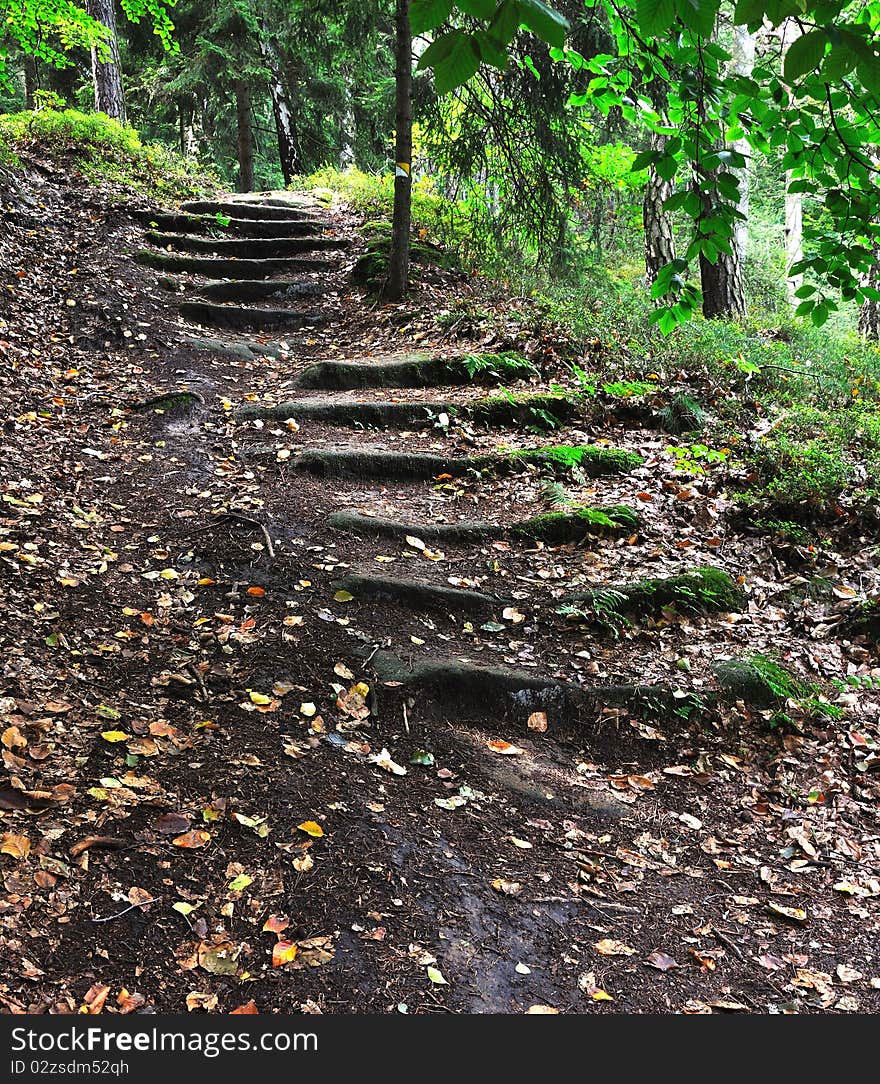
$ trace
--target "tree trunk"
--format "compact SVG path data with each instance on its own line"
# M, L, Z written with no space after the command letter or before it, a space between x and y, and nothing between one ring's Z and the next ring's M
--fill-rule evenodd
M120 59L113 0L86 0L86 10L91 17L100 22L108 29L107 46L109 51L103 59L96 48L92 48L91 57L96 111L102 112L126 124L126 114L121 74Z
M744 268L746 262L748 241L748 219L750 203L751 163L751 149L747 138L743 137L731 143L731 148L745 158L747 164L742 168L731 168L730 172L736 176L739 182L739 197L736 208L743 218L735 221L732 244L737 251L740 266ZM751 77L754 67L756 51L756 35L750 33L745 26L733 26L733 46L730 67L731 74L746 77Z
M254 188L254 148L251 101L251 89L245 81L239 79L235 84L235 91L237 118L237 148L239 168L238 192L251 192Z
M731 168L730 172L738 178L739 186L736 210L745 217L735 219L729 241L731 252L719 251L714 264L701 253L700 262L703 315L709 319L721 318L734 319L743 317L746 312L744 269L748 236L749 178L748 164L750 151L748 141L744 138L731 143L731 149L746 157L746 168ZM755 53L755 37L743 27L734 27L734 39L730 69L731 74L750 76L754 65ZM723 199L717 191L713 197L702 194L707 213L711 214Z
M786 264L786 291L789 303L796 307L800 302L795 293L803 284L803 275L792 275L791 268L803 258L803 198L800 192L791 193L788 188L794 179L792 172L787 170L785 178L784 237ZM781 63L783 67L787 51L795 39L800 36L800 29L796 19L789 18L784 21L778 31L781 44Z
M395 154L396 158L394 200L389 270L384 293L389 300L400 300L406 295L410 252L412 119L411 102L412 78L412 38L409 16L410 0L396 0L395 26L396 130Z
M643 202L643 215L646 277L649 286L653 285L660 269L674 260L676 255L671 216L664 208L664 203L673 193L672 183L662 179L652 166L649 171ZM652 132L651 139L651 151L663 151L668 137Z
M33 110L35 106L35 95L38 88L38 79L36 57L27 54L24 59L24 79L25 85L26 107L29 110Z
M279 161L286 187L290 185L292 178L302 169L302 156L288 89L281 75L281 68L274 44L264 27L260 37L260 50L270 72L269 87L277 136Z
M858 330L863 339L872 342L880 342L880 301L868 298L864 301L859 312ZM875 251L875 257L873 266L864 284L876 290L880 290L880 246Z
M346 77L343 88L344 104L341 117L340 133L339 170L343 171L351 166L355 165L356 159L355 147L356 139L356 120L352 85Z

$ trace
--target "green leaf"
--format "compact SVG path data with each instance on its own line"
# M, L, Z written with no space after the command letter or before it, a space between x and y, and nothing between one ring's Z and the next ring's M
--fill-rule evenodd
M675 18L675 0L636 0L636 13L639 26L644 36L654 36L663 33L670 28Z
M739 0L736 4L733 17L733 21L735 25L750 25L762 22L766 6L765 0Z
M452 12L453 0L411 0L410 9L410 19L411 31L413 35L418 35L434 29L447 20Z
M482 60L501 71L506 71L509 63L509 57L507 51L503 48L485 31L476 31L474 38L480 53Z
M787 82L792 83L807 72L815 70L821 64L829 38L826 32L820 29L814 29L794 41L786 53L784 64L784 76Z
M655 162L659 153L658 151L647 151L637 154L632 163L630 168L632 172L639 172L644 170Z
M491 19L495 11L495 0L456 0L456 6L467 14L475 18L486 20Z
M448 55L434 66L435 88L438 94L444 94L467 82L479 68L481 57L477 43L473 36L462 31L453 31L449 36L454 38Z
M570 28L568 21L557 11L540 0L517 0L520 22L538 36L551 45L560 47L564 45L566 35Z
M715 26L715 20L721 0L676 0L677 13L682 22L702 38L708 39L712 36Z

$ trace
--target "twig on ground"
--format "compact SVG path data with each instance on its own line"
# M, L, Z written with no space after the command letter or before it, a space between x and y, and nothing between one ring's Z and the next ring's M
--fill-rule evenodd
M143 907L160 901L161 897L156 897L135 903L116 913L104 917L96 918L92 917L91 920L94 923L101 923L114 920L137 908Z

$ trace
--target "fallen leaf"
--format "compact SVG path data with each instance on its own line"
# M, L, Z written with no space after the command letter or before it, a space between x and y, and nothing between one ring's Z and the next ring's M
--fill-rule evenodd
M180 848L187 849L196 849L204 846L212 839L209 832L202 830L192 830L173 839L172 844Z
M547 731L548 725L548 718L546 712L535 712L528 716L527 723L528 728L542 733Z
M309 820L297 825L298 829L315 838L320 838L324 836L324 831L320 824L313 820Z
M636 953L636 949L618 940L606 938L594 943L594 947L601 955L622 956L629 956Z

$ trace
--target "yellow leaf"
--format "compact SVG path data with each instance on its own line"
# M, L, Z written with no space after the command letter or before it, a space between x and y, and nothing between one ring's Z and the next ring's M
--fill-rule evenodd
M7 854L14 858L19 859L25 858L30 853L31 845L30 839L26 836L21 836L8 833L4 833L0 845L0 853Z
M271 697L261 693L250 690L249 695L251 702L257 705L267 705L271 703Z
M298 829L315 838L320 838L324 836L324 830L316 821L310 820L297 825Z
M169 568L165 568L159 574L160 578L170 581L176 580L179 576L175 569Z
M597 988L591 994L592 999L596 1001L612 1001L615 999L603 989Z
M346 590L339 590L333 596L335 601L342 603L346 603L352 601L354 597L351 593Z
M293 962L297 954L298 948L296 942L278 941L273 949L272 958L272 963L273 967L280 967Z
M109 730L101 733L101 737L106 741L112 743L122 742L127 740L129 736L124 732L117 730Z

